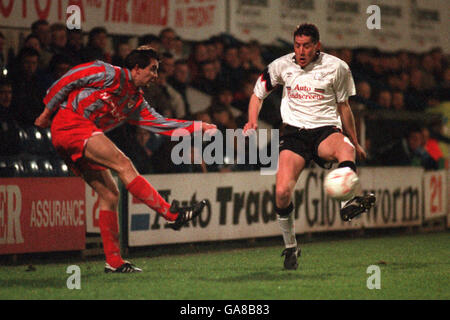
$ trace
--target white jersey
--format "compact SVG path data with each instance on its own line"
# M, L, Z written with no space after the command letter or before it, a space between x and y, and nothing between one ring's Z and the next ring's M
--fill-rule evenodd
M354 82L350 69L344 61L334 56L324 53L320 53L317 59L303 68L296 63L294 53L290 53L275 60L266 68L256 82L254 93L259 99L265 99L277 84L284 86L281 104L281 115L283 123L300 128L310 129L325 126L332 125L342 128L341 120L337 110L337 103L344 102L351 96L356 94Z

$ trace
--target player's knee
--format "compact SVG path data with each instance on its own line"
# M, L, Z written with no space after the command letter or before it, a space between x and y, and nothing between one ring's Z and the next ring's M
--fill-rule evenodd
M120 157L119 164L119 172L128 172L132 170L133 170L134 167L131 160L127 157L127 156L123 155Z
M289 202L291 195L291 191L289 187L285 187L283 186L281 187L277 187L276 190L276 199L278 204L282 206L283 205L289 203Z
M103 192L99 195L101 200L108 206L112 207L116 207L118 205L119 201L120 194L118 188L113 188L115 189L108 190Z
M349 143L344 143L334 150L334 154L333 155L335 159L348 158L349 156L353 156L354 157L356 153L356 150L353 144Z

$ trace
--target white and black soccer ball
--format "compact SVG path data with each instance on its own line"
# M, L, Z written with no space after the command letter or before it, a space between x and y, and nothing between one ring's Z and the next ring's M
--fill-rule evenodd
M324 188L326 193L332 198L341 201L345 201L350 199L354 196L354 192L359 180L357 175L351 168L347 167L339 168L333 170L326 175L324 182Z

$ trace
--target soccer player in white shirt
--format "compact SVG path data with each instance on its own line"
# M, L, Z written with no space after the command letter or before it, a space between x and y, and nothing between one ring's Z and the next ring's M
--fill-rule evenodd
M311 24L302 24L294 31L294 52L278 58L268 65L256 82L253 95L249 101L248 120L244 127L244 133L258 128L258 117L263 101L277 85L284 86L280 110L285 130L280 140L279 167L276 178L276 210L286 249L282 253L285 257L284 265L285 269L297 269L300 250L297 246L294 227L292 196L297 181L302 171L311 160L325 168L333 162L339 162L338 167L349 167L356 172L355 158L366 159L366 152L358 142L355 127L354 117L348 102L348 97L356 94L354 82L348 65L343 61L331 55L320 52L321 45L319 32L316 26ZM358 196L347 202L341 210L342 219L347 221L367 210L374 204L375 198L373 194Z

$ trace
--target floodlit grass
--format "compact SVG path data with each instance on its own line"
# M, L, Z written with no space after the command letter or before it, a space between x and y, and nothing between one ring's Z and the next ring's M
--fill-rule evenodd
M156 256L148 254L145 258L142 254L129 257L131 261L144 270L142 274L103 274L103 260L87 261L70 261L66 263L33 263L36 271L26 271L28 265L0 266L0 299L97 299L206 300L252 300L349 299L450 299L450 236L448 232L400 236L389 236L303 243L299 269L295 271L286 271L282 269L281 244L277 246L213 249L197 253L166 253ZM66 272L67 266L77 264L81 269L81 290L69 290L65 284L69 276ZM366 285L368 276L367 269L370 265L378 265L381 271L381 289L369 290Z

